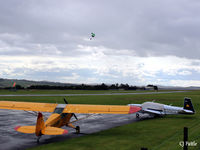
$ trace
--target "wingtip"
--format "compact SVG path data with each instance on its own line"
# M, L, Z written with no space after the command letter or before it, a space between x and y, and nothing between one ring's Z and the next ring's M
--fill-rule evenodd
M130 106L129 114L135 113L141 110L141 108L136 106Z
M14 128L17 132L18 130L21 126L17 126Z
M63 134L67 134L68 132L68 130L64 130L63 133Z

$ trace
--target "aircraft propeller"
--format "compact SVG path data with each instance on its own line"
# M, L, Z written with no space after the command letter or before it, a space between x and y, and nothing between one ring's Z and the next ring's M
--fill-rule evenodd
M64 97L64 101L67 105L69 103L67 101Z

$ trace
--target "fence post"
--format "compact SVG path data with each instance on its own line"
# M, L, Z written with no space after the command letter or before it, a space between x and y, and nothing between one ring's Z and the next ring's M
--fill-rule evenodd
M187 145L188 137L188 128L186 127L184 127L184 137L183 142L184 140L184 145L183 150L188 150L188 143Z

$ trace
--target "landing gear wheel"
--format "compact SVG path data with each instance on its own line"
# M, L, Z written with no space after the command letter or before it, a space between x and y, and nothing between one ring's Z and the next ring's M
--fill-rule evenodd
M136 118L139 119L139 113L136 113Z
M77 126L76 126L75 130L76 128L76 133L79 134L80 132L80 128L81 127Z
M39 144L39 141L41 137L40 135L37 139L37 143Z

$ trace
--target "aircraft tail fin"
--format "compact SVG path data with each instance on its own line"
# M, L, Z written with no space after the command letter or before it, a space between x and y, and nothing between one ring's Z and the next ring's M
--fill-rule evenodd
M193 105L191 101L191 98L186 98L188 97L184 98L184 109L189 110L195 112Z
M41 136L42 134L42 132L41 131L45 128L44 121L42 113L38 112L38 115L36 125L35 132L36 136Z

